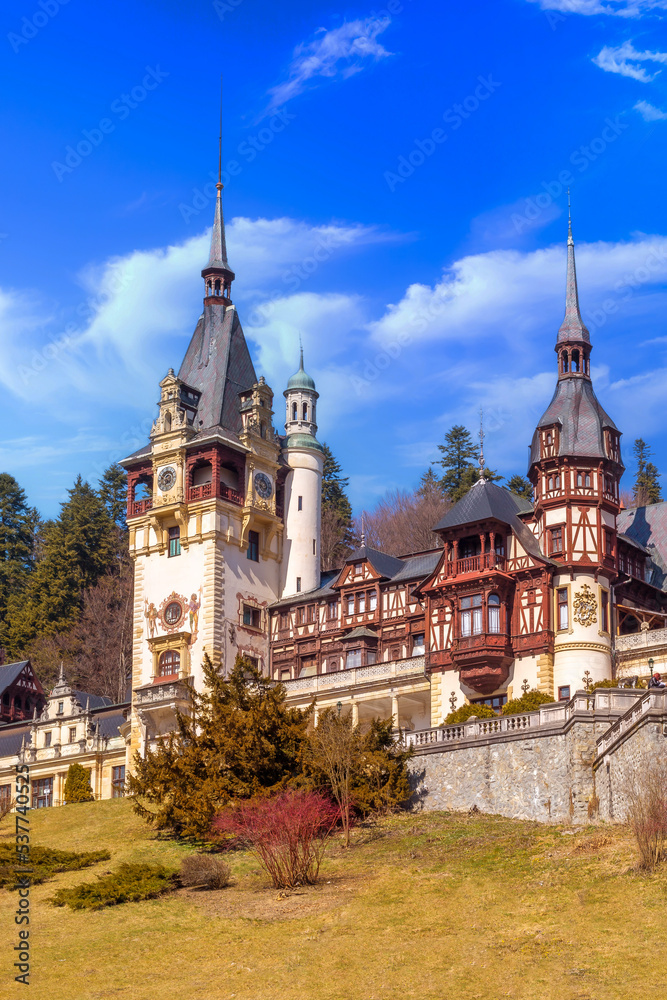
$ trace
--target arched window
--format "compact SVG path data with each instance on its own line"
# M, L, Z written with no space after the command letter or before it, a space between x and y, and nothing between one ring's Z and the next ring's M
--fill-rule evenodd
M578 373L580 370L580 356L579 351L576 349L572 351L572 364L571 368L572 372Z
M292 419L296 421L298 418L298 406L296 402L294 402L292 406Z
M14 707L16 711L21 711L22 709L22 701L20 697L15 695L14 698Z
M199 486L211 483L212 479L212 466L210 462L204 462L195 467L192 472L192 486Z
M178 675L180 668L180 652L173 650L167 650L160 655L158 666L158 672L160 677Z
M308 405L305 401L302 408L303 418L304 421L308 419Z
M567 373L569 369L568 352L564 351L562 354L562 369L563 373Z
M500 624L500 599L498 595L493 594L488 597L488 629L489 633L498 633L501 631Z
M153 478L147 475L143 475L135 483L133 491L133 500L137 502L148 499L152 496L153 488Z
M547 446L551 446L553 441L552 433L553 432L549 431L546 434L546 444Z

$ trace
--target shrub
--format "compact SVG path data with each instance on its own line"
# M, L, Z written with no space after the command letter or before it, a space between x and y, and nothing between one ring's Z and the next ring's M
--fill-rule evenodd
M509 700L503 707L502 712L503 716L520 714L537 710L541 705L545 704L554 703L554 698L550 695L546 694L536 689L532 689L521 696L521 697Z
M57 906L68 906L75 910L96 910L130 901L138 901L159 896L173 888L176 880L175 873L160 865L136 864L125 863L120 865L116 871L104 876L98 877L97 881L59 890L49 901Z
M464 704L459 708L451 712L445 719L443 725L450 725L461 724L467 721L471 716L475 716L479 718L493 718L497 717L497 713L489 706L482 704Z
M64 789L64 799L67 804L81 802L93 801L94 798L90 781L90 771L78 763L71 763L68 769Z
M627 818L636 840L640 856L640 866L647 869L653 868L666 856L665 845L667 841L667 761L652 759L636 771L626 783L624 789L628 804Z
M32 884L39 884L61 872L77 870L111 858L108 850L80 853L62 851L40 846L32 846L28 855L29 864L25 866L31 870L30 880ZM17 863L17 855L15 845L3 842L0 846L0 888L18 889L21 870Z
M270 878L275 888L292 888L300 885L316 883L320 867L331 832L340 818L340 810L327 798L319 793L306 791L285 791L269 798L257 799L242 803L219 814L213 825L218 835L231 835L243 838Z
M211 889L223 889L229 884L231 872L230 866L220 857L214 854L198 854L184 858L180 870L180 880L183 886Z

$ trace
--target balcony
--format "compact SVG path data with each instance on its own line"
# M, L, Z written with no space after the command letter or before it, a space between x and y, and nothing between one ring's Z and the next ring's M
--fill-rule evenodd
M509 670L513 655L508 635L504 633L481 633L477 635L461 637L454 640L451 651L453 663L459 669L461 681L481 694L489 694L503 685L509 677Z
M172 706L190 705L193 677L163 681L158 678L153 683L134 689L136 708L140 711L165 708Z
M425 656L419 656L408 659L376 663L371 665L346 669L332 673L299 678L282 682L286 689L288 700L292 695L329 693L337 689L375 685L382 685L402 679L413 680L420 676L425 676Z
M618 653L626 654L623 658L627 658L637 651L667 647L667 627L662 629L646 630L631 634L625 635L619 635L615 637L615 648Z
M444 564L443 569L445 576L449 578L481 573L494 570L503 571L505 567L505 556L493 552L481 554L450 561Z
M144 513L152 508L153 502L152 497L137 501L130 501L129 508L128 517L136 517L144 514Z
M238 506L243 506L246 501L243 494L221 483L218 484L217 491L214 491L212 483L206 483L201 485L188 487L187 494L187 498L188 502L195 502L215 496Z

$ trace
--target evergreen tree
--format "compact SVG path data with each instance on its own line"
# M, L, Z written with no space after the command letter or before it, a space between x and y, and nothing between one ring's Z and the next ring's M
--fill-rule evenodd
M75 762L69 765L64 787L64 801L69 804L73 803L93 801L94 797L90 781L90 771L80 764Z
M177 731L159 741L155 749L134 757L134 774L127 780L135 811L159 830L169 830L186 839L200 840L207 838L215 812L232 800L245 799L266 790L279 790L301 773L301 759L310 713L285 706L285 687L269 685L250 661L238 655L229 679L222 678L206 655L203 664L205 685L202 693L192 691L192 716L177 715Z
M99 482L99 494L111 518L117 526L123 530L126 530L127 494L127 475L120 465L115 462L107 468Z
M645 441L640 438L635 440L633 449L637 465L637 472L635 482L633 486L633 498L636 506L645 506L663 501L660 482L660 474L656 466L648 460L652 454L651 450Z
M518 474L514 474L507 482L507 488L516 495L527 500L532 501L533 497L533 489L532 485L528 479Z
M98 493L79 477L61 508L60 517L44 525L42 554L22 594L9 597L7 617L7 641L14 657L23 652L36 636L55 635L68 629L77 621L82 605L84 592L91 587L111 568L118 567L120 560L117 543L118 531Z
M38 512L28 506L25 492L11 475L3 472L0 476L0 648L7 643L6 633L8 604L12 596L18 597L22 592L34 567L35 539L39 518Z
M336 460L326 442L323 446L324 458L321 495L322 504L321 560L323 569L328 570L339 565L353 544L353 533L352 510L347 494L349 478L343 477L340 463Z
M445 498L445 492L442 484L442 480L438 478L432 466L429 466L428 470L421 477L419 486L416 492L418 496L425 500L429 500L433 499L442 500Z
M442 457L436 462L443 467L445 472L441 480L441 484L445 492L453 502L460 498L464 475L468 473L474 462L478 457L478 451L473 442L470 432L462 425L454 425L445 436L445 444L437 445Z
M462 474L459 487L451 494L451 501L454 503L458 502L475 484L480 478L479 466L470 465ZM502 480L502 476L495 471L485 467L484 472L484 477L491 482L498 482Z

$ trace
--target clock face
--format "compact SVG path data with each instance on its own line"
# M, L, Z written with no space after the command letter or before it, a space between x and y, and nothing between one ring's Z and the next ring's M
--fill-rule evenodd
M168 466L161 470L158 476L158 485L161 491L166 492L172 488L176 481L176 473L174 467Z
M263 473L260 472L255 474L254 479L254 484L255 490L260 497L267 500L272 494L273 490L271 480Z

